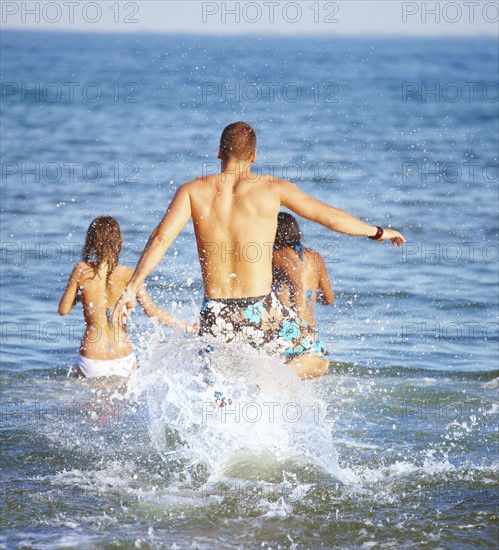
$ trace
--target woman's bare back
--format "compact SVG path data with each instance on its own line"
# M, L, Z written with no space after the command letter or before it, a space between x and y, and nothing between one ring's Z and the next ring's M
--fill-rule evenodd
M125 356L133 352L133 348L131 344L125 327L112 327L108 320L108 310L112 309L123 292L133 273L132 269L118 264L108 278L106 265L96 268L86 262L80 262L77 267L78 278L77 286L82 304L86 327L80 348L81 355L94 359L113 359Z
M273 257L273 288L282 303L296 312L311 325L315 325L314 310L316 303L319 297L322 303L331 304L335 301L324 260L319 253L302 246L301 253L290 246L275 251Z

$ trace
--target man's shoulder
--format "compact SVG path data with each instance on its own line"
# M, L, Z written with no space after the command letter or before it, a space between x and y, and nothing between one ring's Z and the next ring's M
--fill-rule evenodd
M277 177L274 175L268 175L265 181L268 190L276 194L283 200L287 197L294 196L294 193L298 190L297 186L293 182Z
M205 189L210 184L216 182L217 175L219 179L219 174L207 176L202 175L197 177L180 185L177 192L183 192L190 193L197 192L202 189Z
M276 175L272 174L265 174L263 175L262 176L262 181L272 186L277 187L285 186L292 183L288 181L278 177Z

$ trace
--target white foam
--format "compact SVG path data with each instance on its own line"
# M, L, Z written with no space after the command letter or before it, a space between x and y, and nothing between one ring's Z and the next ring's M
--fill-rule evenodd
M174 335L165 343L149 340L146 352L140 356L141 367L130 381L129 396L137 400L145 398L149 412L149 433L155 447L162 456L176 454L192 464L204 463L212 476L223 475L227 469L240 476L243 472L250 476L252 468L260 472L265 469L265 462L296 460L317 465L330 474L337 475L337 455L332 443L331 424L322 422L315 412L325 405L312 384L303 381L287 366L278 359L269 357L243 345L216 345L215 351L200 355L200 350L207 345L199 339L187 339L179 335ZM172 447L165 435L165 429L175 431L183 444ZM217 390L225 399L226 406L221 408L214 398ZM248 456L258 457L252 463Z

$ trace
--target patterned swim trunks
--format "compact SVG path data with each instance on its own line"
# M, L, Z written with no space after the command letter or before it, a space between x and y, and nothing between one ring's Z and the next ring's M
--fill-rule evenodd
M205 298L202 305L200 316L200 336L209 335L219 342L225 343L245 341L255 348L264 350L268 355L283 355L288 360L304 354L319 356L324 359L328 359L328 355L318 335L317 329L309 324L295 313L286 307L280 302L275 294L272 292L266 296L232 299L219 299Z

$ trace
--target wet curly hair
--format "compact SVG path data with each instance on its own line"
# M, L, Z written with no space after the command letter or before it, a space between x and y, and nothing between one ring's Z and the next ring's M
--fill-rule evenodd
M106 263L108 268L107 279L117 266L122 248L122 237L120 227L117 221L112 216L99 216L92 221L87 231L85 243L82 252L82 260L91 265L96 269Z

